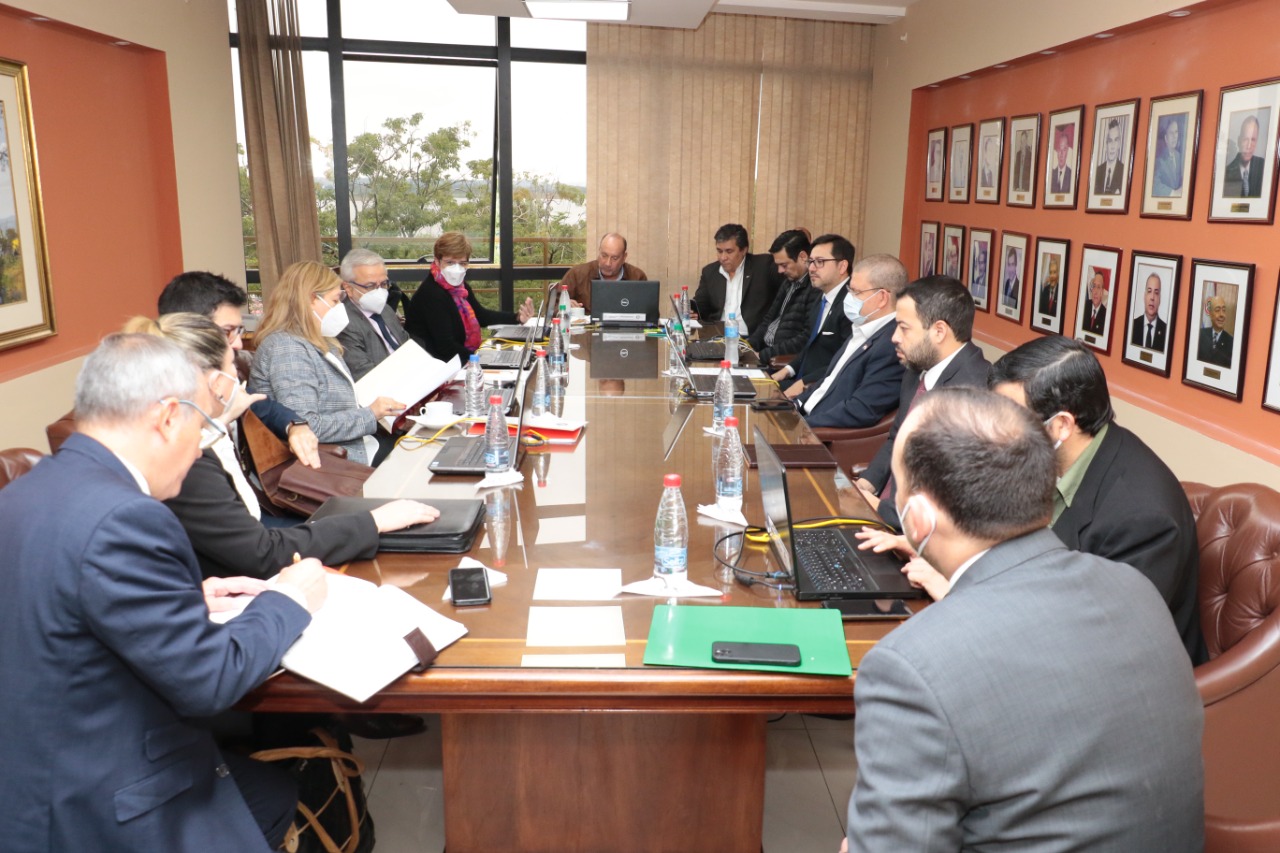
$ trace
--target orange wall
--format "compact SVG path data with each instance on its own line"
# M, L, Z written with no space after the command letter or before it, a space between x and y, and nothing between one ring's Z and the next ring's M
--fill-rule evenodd
M1012 61L1009 69L974 72L974 78L914 92L900 253L910 270L917 268L921 221L993 229L997 245L1002 230L1030 233L1032 251L1037 236L1071 240L1064 331L1074 332L1079 270L1084 243L1122 248L1120 286L1110 303L1115 309L1110 355L1100 355L1113 395L1272 462L1280 462L1280 451L1272 445L1280 416L1261 407L1280 268L1280 236L1275 225L1207 223L1220 88L1280 75L1274 47L1280 37L1280 20L1274 0L1243 0L1200 11L1185 19L1161 19L1105 41L1092 40L1051 57L1034 56ZM1037 208L1012 208L1002 203L1007 181L1007 151L1001 204L926 202L923 196L928 129L970 123L992 118L1035 113L1042 113ZM1140 98L1129 214L1121 215L1085 213L1086 183L1082 176L1077 210L1043 210L1043 172L1046 160L1048 113L1085 104L1081 164L1091 162L1094 109L1098 104ZM1192 258L1256 263L1242 401L1237 402L1182 384ZM1151 98L1204 89L1192 220L1140 219L1141 181L1145 168L1145 145ZM1169 379L1122 363L1122 323L1128 301L1131 249L1184 256ZM977 314L976 337L1008 350L1039 335L1030 328L1026 295L1021 327L990 312ZM1035 275L1032 258L1026 276ZM1268 141L1274 159L1276 141Z
M115 46L108 37L50 22L32 22L26 14L0 6L0 57L27 63L41 182L57 335L0 352L0 383L89 352L103 335L114 330L130 315L154 312L157 294L165 282L183 268L165 57L160 52L135 46Z

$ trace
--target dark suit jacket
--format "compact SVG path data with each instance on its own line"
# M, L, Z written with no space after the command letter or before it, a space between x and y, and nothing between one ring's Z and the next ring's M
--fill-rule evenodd
M1196 357L1203 361L1225 367L1230 367L1233 353L1233 336L1228 332L1222 331L1215 346L1211 328L1201 329Z
M1059 178L1059 170L1055 168L1050 169L1050 190L1054 193L1070 193L1073 188L1073 170L1068 166L1064 171L1061 180Z
M896 324L890 322L881 327L871 338L860 345L860 351L846 362L829 391L805 420L812 426L858 428L870 426L878 422L894 409L898 397L904 368L897 358L892 339ZM820 383L815 383L797 398L799 403L806 403Z
M1145 313L1132 320L1131 326L1131 338L1130 343L1135 346L1145 347L1146 329ZM1161 351L1165 351L1165 346L1167 331L1167 323L1157 315L1154 326L1153 343L1152 349Z
M472 352L465 347L465 326L451 297L429 274L410 300L405 311L405 328L409 335L430 354L444 362L456 355L464 363ZM518 314L488 309L479 303L468 284L464 284L467 290L467 298L481 326L518 322Z
M1125 167L1121 161L1117 160L1113 169L1110 183L1106 181L1107 164L1105 162L1095 167L1094 194L1117 195L1122 194Z
M1265 164L1263 158L1256 156L1252 158L1250 165L1248 187L1244 186L1240 174L1241 161L1238 153L1225 168L1223 179L1223 196L1229 198L1260 197L1262 193L1262 181Z
M1034 178L1033 169L1035 155L1029 147L1016 152L1013 173L1013 182L1015 191L1031 191L1033 187L1032 182Z
M803 346L790 366L794 372L795 379L782 383L784 389L797 379L802 380L807 384L820 381L850 335L852 324L844 312L843 304L847 290L847 283L842 285L827 297L830 307L817 336ZM822 291L814 287L815 294L804 323L804 340L808 340L809 334L820 316L822 305Z
M807 274L797 282L783 281L769 310L757 326L751 328L749 343L756 351L762 364L767 363L776 355L797 355L807 342L811 326L814 307L820 303L821 291L814 287ZM782 313L773 343L766 346L765 336L769 326Z
M1106 323L1107 307L1105 304L1100 307L1095 318L1093 314L1093 307L1091 301L1086 300L1084 311L1084 316L1083 329L1091 333L1102 334L1106 331Z
M372 558L378 549L378 531L371 515L366 513L329 517L291 527L269 528L249 514L231 479L212 450L205 450L184 479L179 495L166 502L184 528L198 559L203 577L243 575L267 579L290 563L293 554L317 558L327 565L337 566L352 560Z
M945 598L923 610L879 641L860 662L855 688L855 743L859 776L848 808L850 850L943 851L1074 849L1115 853L1189 853L1203 849L1204 818L1201 743L1203 711L1192 670L1163 605L1149 584L1130 568L1090 555L1068 551L1051 531L1041 530L996 545L969 567Z
M121 461L98 442L80 433L70 436L58 453L0 492L0 552L4 553L5 596L0 599L0 716L14 733L4 746L5 770L0 776L0 823L5 851L171 850L267 851L265 840L209 732L192 720L223 712L274 671L283 654L311 620L306 611L286 595L268 590L254 599L242 615L222 626L209 620L196 559L177 519L159 502L143 494Z
M344 347L343 358L355 380L359 380L389 355L386 345L373 323L356 304L347 302L346 309L349 320L348 325L336 338ZM385 306L380 314L397 346L410 339L396 314L389 306Z
M1113 422L1088 468L1073 501L1052 526L1067 547L1132 565L1153 583L1172 613L1174 624L1194 664L1207 659L1200 629L1197 588L1199 553L1194 517L1182 486L1163 461L1134 434Z
M772 256L768 254L748 254L742 262L744 266L741 303L741 314L750 332L754 331L765 315L775 296L781 280ZM717 261L702 268L699 284L694 297L700 320L712 322L722 321L727 284Z
M1042 284L1039 289L1038 310L1040 314L1057 315L1061 305L1063 294L1063 289L1060 283L1057 287L1057 291L1052 302L1050 301L1051 287Z
M561 284L568 284L570 298L584 306L587 312L590 312L591 290L591 282L600 279L599 264L598 260L591 261L571 267L561 281ZM643 281L648 280L646 273L640 268L624 262L622 280L629 281Z

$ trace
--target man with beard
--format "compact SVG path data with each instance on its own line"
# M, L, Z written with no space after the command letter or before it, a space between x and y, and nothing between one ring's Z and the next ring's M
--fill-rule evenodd
M914 281L906 287L897 303L896 329L892 338L898 358L906 369L902 381L899 407L887 440L856 484L888 524L901 528L893 502L894 486L890 471L894 440L909 411L929 390L950 385L986 387L990 365L983 353L971 340L974 311L973 298L957 279L946 276L932 276Z

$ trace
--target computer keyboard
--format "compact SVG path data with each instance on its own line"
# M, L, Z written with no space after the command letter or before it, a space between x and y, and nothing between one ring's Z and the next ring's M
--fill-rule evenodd
M701 341L689 341L686 346L688 360L711 361L723 361L725 350L723 342Z
M497 367L520 367L524 352L523 348L515 349L498 350L486 349L480 350L480 359L482 366Z
M815 529L793 532L796 555L817 592L858 591L870 589L864 579L860 561L857 554L840 534L832 530Z

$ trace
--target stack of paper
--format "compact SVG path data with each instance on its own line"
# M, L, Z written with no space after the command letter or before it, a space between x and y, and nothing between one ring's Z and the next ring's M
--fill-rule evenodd
M445 363L426 353L416 342L410 340L401 345L355 384L357 403L363 407L368 406L379 397L387 397L400 401L411 409L459 371L459 362L456 355ZM391 432L399 415L388 415L380 421Z

